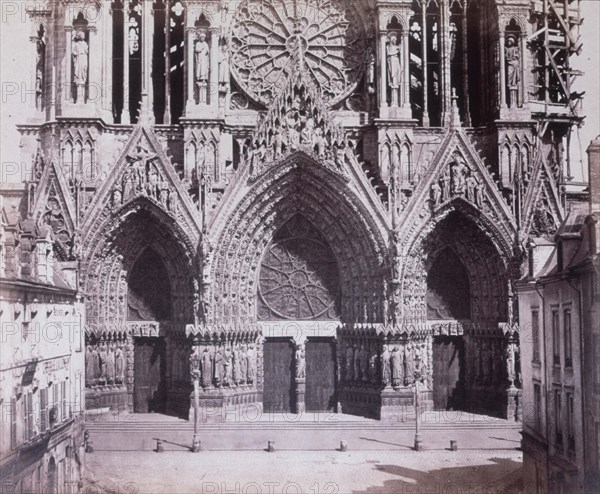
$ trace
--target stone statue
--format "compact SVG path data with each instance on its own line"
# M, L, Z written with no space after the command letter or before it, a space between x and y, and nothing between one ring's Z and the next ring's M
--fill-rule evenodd
M257 355L253 344L250 344L248 350L246 354L247 368L247 373L246 382L251 385L255 380L256 374Z
M507 69L507 83L509 91L510 100L509 102L511 107L517 106L518 87L520 80L520 51L514 36L508 36L506 42L506 47L505 54Z
M326 140L323 134L323 131L321 127L316 127L315 131L313 136L315 149L318 157L323 158L325 154Z
M219 71L219 75L218 77L220 89L225 92L229 87L230 79L230 74L229 55L227 43L222 43L220 48Z
M474 202L475 202L475 190L477 185L477 181L471 173L466 179L465 183L466 187L466 197L469 201Z
M402 366L403 364L402 359L402 355L397 346L393 348L390 360L391 364L391 370L392 386L396 387L400 386L402 382Z
M397 43L398 39L396 34L392 33L390 36L386 51L387 59L388 81L389 88L395 89L400 87L401 73L401 48Z
M390 358L391 358L388 346L384 344L383 351L381 356L382 376L383 383L386 387L390 385L392 381L391 380L391 365Z
M88 73L88 45L85 39L85 35L83 31L79 30L75 35L72 49L73 67L73 81L78 85L84 85L87 83Z
M247 377L247 350L245 345L242 345L241 347L239 363L240 365L240 383L246 383Z
M99 377L101 381L106 382L107 374L107 364L108 354L106 346L106 343L101 343L100 348L98 354L100 365L100 373Z
M441 201L441 188L440 186L435 180L431 186L431 198L433 205L438 205Z
M205 347L201 357L202 384L204 388L205 387L211 386L212 382L212 374L213 370L212 365L213 360L208 348Z
M300 137L301 139L301 143L313 144L314 130L314 121L310 116L306 121L301 131Z
M353 368L354 366L353 374L354 380L358 381L361 377L360 368L360 351L359 347L355 343L354 348L354 354Z
M209 68L210 60L209 53L210 51L209 46L206 40L206 34L201 31L196 41L194 51L195 55L196 73L196 80L202 82L208 81L209 77Z
M483 183L480 183L476 185L475 190L475 201L476 205L480 208L482 209L485 198L485 187Z
M306 379L306 364L304 350L300 344L296 351L296 379Z
M114 383L115 377L115 352L114 348L115 344L113 342L108 345L107 352L106 373L108 383Z
M369 375L371 383L377 383L379 376L377 370L378 364L378 360L377 343L373 342L370 349L369 356Z
M125 357L122 346L118 345L115 351L115 382L118 384L122 384L124 381Z
M237 344L234 344L232 352L232 365L233 381L236 385L240 384L241 380L240 363L240 353L239 348Z
M367 60L367 82L368 90L369 94L375 94L375 83L376 61L375 52L371 49Z
M231 385L233 378L233 354L232 350L230 346L226 346L224 353L224 382L223 380L224 385Z
M450 169L451 173L451 190L453 195L458 194L462 194L464 191L465 183L466 167L462 158L458 157L451 165Z
M282 153L282 148L284 143L283 141L283 137L279 128L275 130L275 133L273 137L273 141L274 155L275 159L281 157Z
M101 370L100 357L96 346L95 344L92 348L92 357L93 379L93 384L97 384L99 377L100 379Z
M214 369L215 385L220 386L223 382L225 374L224 367L224 360L222 352L220 346L216 352L214 360L214 365L215 371Z
M95 376L94 367L93 353L91 345L88 345L87 348L85 366L86 364L86 386L91 387L94 383Z
M353 348L351 344L347 344L346 355L346 380L348 381L352 381L353 379L353 371L354 353Z
M446 174L441 178L440 183L441 181L442 195L442 200L447 202L450 198L450 176Z

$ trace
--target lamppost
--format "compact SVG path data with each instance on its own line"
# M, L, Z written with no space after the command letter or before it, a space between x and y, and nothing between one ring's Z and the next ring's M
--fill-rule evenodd
M420 392L419 385L422 378L422 372L420 368L420 356L416 353L414 359L415 365L415 369L413 373L415 388L414 404L415 408L416 421L416 425L414 443L414 451L421 451L423 448L422 443L422 439L420 429L421 424L420 411Z
M199 452L201 448L201 444L199 434L199 391L201 371L200 370L200 359L198 342L196 339L193 344L193 351L190 360L191 375L193 380L194 390L194 430L191 452Z

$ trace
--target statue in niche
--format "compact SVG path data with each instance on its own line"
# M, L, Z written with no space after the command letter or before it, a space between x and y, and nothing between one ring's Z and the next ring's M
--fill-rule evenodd
M466 193L466 197L469 201L474 202L475 202L475 192L477 185L477 181L473 175L469 174L465 181Z
M485 187L483 183L478 183L475 188L475 202L476 204L479 208L483 208L483 204L485 199Z
M106 360L106 375L107 383L111 384L114 383L115 375L115 363L114 346L114 342L109 342L111 343L107 343Z
M237 385L241 383L240 360L240 352L238 344L234 344L232 352L232 366L233 382Z
M246 382L251 385L255 380L256 374L257 355L253 344L250 344L246 354L247 370L247 375Z
M156 199L157 197L158 181L159 183L158 176L158 172L154 166L150 164L148 172L148 178L146 184L146 191L148 196Z
M278 128L277 128L273 137L273 150L275 159L278 159L282 154L282 150L284 143L283 137L280 129Z
M98 354L100 366L100 373L99 378L102 383L106 383L107 373L107 364L108 354L106 346L104 342L100 344L100 348Z
M300 134L301 143L309 144L313 144L314 134L314 129L315 125L312 117L309 117L304 124Z
M209 55L210 51L208 43L206 40L206 34L202 31L196 40L194 49L196 69L196 80L199 82L207 82L209 78L209 71L210 59Z
M375 94L375 82L376 62L376 58L373 49L371 49L368 56L367 63L367 90L369 94Z
M73 70L73 81L77 87L77 103L83 103L84 97L84 89L88 79L88 44L85 39L85 34L82 30L78 30L74 37L74 42L72 48Z
M335 157L335 161L337 166L341 169L343 169L345 163L345 159L346 153L345 146L341 145L336 146Z
M123 196L125 201L126 201L132 198L136 195L136 171L131 167L126 170L123 177ZM118 205L117 201L113 199L113 205Z
M304 350L303 345L299 345L296 351L295 360L296 358L296 379L306 379L306 363Z
M394 89L399 88L401 77L401 49L398 43L398 39L396 34L392 33L389 38L389 39L386 51L387 58L388 84L390 88Z
M212 382L212 378L213 368L212 366L213 360L212 356L207 347L205 347L201 357L202 382L203 387L207 387L211 386Z
M353 348L351 344L348 344L346 350L346 378L349 382L353 380L353 369L354 353Z
M228 386L231 385L233 378L233 354L232 349L228 344L224 351L224 379L223 384Z
M86 386L91 387L94 383L95 379L94 360L93 349L91 345L88 345L86 355Z
M218 76L220 90L225 92L228 90L230 81L230 74L229 55L227 43L223 42L220 47L219 70L219 78Z
M323 158L325 154L326 140L323 133L323 129L321 127L317 127L314 132L313 138L314 142L314 146L318 157Z
M122 345L118 345L115 350L115 382L118 384L122 384L124 381L125 357Z
M45 49L46 47L44 41L39 37L36 44L37 51L36 72L36 106L37 110L43 110L43 91L44 81L45 59Z
M384 344L383 351L381 356L382 378L384 386L388 387L392 383L391 366L391 357L388 346Z
M440 179L442 192L442 201L448 201L450 198L450 176L447 174Z
M507 69L507 83L509 91L509 103L512 108L517 106L518 87L520 80L520 52L515 36L507 36L505 54Z
M190 357L190 373L195 380L201 376L201 362L202 358L200 350L200 347L195 345L193 349L192 353ZM176 373L179 374L179 372Z
M397 346L395 346L392 351L390 359L391 367L391 377L393 387L399 387L402 383L402 368L403 364L402 360L402 355Z
M224 376L225 375L224 368L224 360L222 352L221 347L218 347L215 355L214 362L214 377L216 386L220 386L223 382Z
M435 180L431 186L431 198L433 205L437 205L440 204L442 191L440 186Z
M240 357L239 361L240 367L240 383L242 384L246 383L247 379L247 350L245 345L242 345L241 348L239 356Z
M460 194L464 192L465 183L465 179L467 168L462 157L457 156L454 162L450 165L451 179L451 190L453 195Z

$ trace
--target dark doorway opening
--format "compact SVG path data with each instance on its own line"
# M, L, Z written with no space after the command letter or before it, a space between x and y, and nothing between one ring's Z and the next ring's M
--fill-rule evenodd
M263 408L265 412L291 412L295 407L294 378L293 360L294 350L290 339L268 339L264 344L264 379Z
M165 343L163 338L136 338L134 346L134 412L139 413L165 413L167 400L166 387Z
M464 392L464 342L462 337L452 336L436 336L433 342L433 396L434 408L437 410L464 410L465 403Z
M334 341L329 338L317 338L313 339L309 339L306 344L306 378L305 407L307 411L336 411L337 401L335 383L336 362L335 345Z

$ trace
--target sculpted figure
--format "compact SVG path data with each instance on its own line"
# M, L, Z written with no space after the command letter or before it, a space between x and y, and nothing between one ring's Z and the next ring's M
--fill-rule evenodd
M346 353L346 378L348 381L352 381L354 376L353 371L354 354L352 345L348 344L347 346Z
M209 66L210 62L209 55L209 46L206 40L206 33L200 33L196 41L194 51L195 55L196 73L196 81L208 81L209 75Z
M395 387L400 386L402 382L402 355L397 346L393 348L391 356L391 369L392 385Z
M441 180L442 196L442 201L446 201L450 199L450 177L449 175L445 175Z
M215 378L215 385L220 386L223 382L225 373L224 368L224 360L222 352L219 346L215 355L214 363L215 371L214 370Z
M100 379L101 370L99 353L98 353L96 344L94 345L92 349L92 358L93 376L94 376L93 380L93 384L97 384L99 377Z
M520 51L514 36L507 36L505 55L507 67L507 81L510 90L516 90L520 81Z
M354 363L353 361L354 370L353 372L354 380L358 381L361 377L360 368L360 351L359 347L355 343L354 348Z
M84 85L87 83L88 71L88 45L85 39L84 31L78 30L74 37L74 42L72 48L73 68L73 76L75 84L80 85Z
M86 386L91 387L94 383L94 376L95 378L94 369L94 365L92 347L88 344L86 354L86 363L85 361L86 369Z
M219 78L218 76L219 83L222 89L226 90L229 86L230 79L230 73L229 56L227 43L222 43L220 51L219 70Z
M247 363L247 376L246 381L250 384L255 381L256 371L256 362L257 358L256 351L253 344L250 344L246 355Z
M466 179L465 186L466 184L466 196L469 201L474 202L475 202L475 189L477 185L477 181L473 175L469 175Z
M381 356L382 376L383 383L386 387L390 385L392 381L391 370L390 353L387 345L384 345L383 352Z
M101 381L106 382L107 374L107 364L108 354L107 349L105 343L101 343L98 355L100 364L100 377L99 375Z
M121 345L118 345L115 351L115 382L119 384L123 383L124 381L125 360L125 356Z
M233 345L232 358L232 365L233 381L236 385L240 384L241 380L240 363L240 353L239 348L237 344Z
M306 121L301 131L301 143L311 144L313 143L314 127L314 121L310 116Z
M305 379L306 375L306 366L304 350L302 346L299 346L296 351L296 379Z
M451 169L452 194L462 194L464 190L465 184L465 175L466 167L464 163L461 158L456 158L458 159L451 164Z
M378 363L377 346L375 342L371 346L369 354L369 377L371 382L375 383L378 381L378 377L377 367Z
M232 350L230 346L226 346L224 354L224 384L229 386L232 382L233 378L233 354Z
M213 371L212 364L213 359L207 347L205 347L201 357L202 384L204 388L205 387L211 386L212 382L212 375Z
M394 89L400 87L401 69L401 61L400 57L401 55L400 48L396 34L391 34L389 40L386 51L387 55L388 83L389 87Z
M321 127L316 127L315 131L313 136L315 149L318 157L323 158L325 154L326 141Z
M241 345L240 358L240 383L244 384L247 380L247 350L245 345Z
M114 348L115 344L113 342L108 345L107 352L106 372L107 378L108 383L114 383L115 377L115 353Z
M440 185L436 182L432 182L434 183L431 186L431 199L434 205L438 205L441 201L441 189Z
M359 360L360 372L362 381L368 381L368 371L369 357L369 353L364 344L363 344L359 352Z

